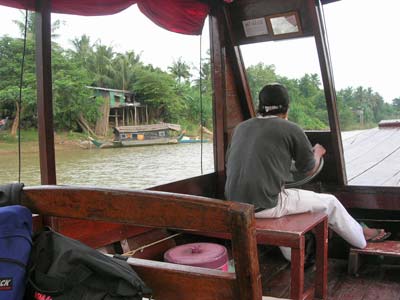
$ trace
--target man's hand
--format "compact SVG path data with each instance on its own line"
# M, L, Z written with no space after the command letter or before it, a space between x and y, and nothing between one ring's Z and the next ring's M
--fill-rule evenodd
M306 174L309 176L310 176L314 174L317 171L320 164L321 157L326 153L326 149L321 145L319 144L315 144L313 148L315 163L315 165L313 169Z
M315 144L313 148L314 156L316 156L320 158L321 157L326 153L326 149L321 145L319 144Z

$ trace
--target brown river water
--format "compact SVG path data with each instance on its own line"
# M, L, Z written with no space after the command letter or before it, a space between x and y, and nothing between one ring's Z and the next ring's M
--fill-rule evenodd
M56 151L56 162L57 184L87 185L92 186L117 187L140 189L201 175L201 144L176 144L174 145L164 145L140 147L132 147L108 149L87 149L65 150ZM22 153L21 181L27 185L40 185L39 158L38 153ZM12 182L18 181L18 154L0 154L0 185ZM214 171L213 154L213 143L204 143L202 157L203 175Z

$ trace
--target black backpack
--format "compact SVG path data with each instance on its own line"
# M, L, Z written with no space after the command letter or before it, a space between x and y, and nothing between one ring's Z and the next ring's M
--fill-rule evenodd
M78 300L82 299L93 300L101 299L108 300L124 299L129 300L138 300L145 296L149 297L151 291L126 262L120 259L109 257L77 241L62 235L49 229L45 229L34 238L31 260L31 266L28 279L27 299L46 300Z

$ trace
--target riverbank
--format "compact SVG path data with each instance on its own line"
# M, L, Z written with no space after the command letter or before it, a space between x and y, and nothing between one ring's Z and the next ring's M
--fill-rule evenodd
M73 150L78 150L82 148L81 146L82 142L88 141L87 137L83 134L66 132L58 132L60 133L55 133L54 137L55 143L54 141L56 151ZM39 149L38 136L37 131L21 131L21 153L38 153ZM11 136L8 132L0 132L0 155L5 154L10 154L18 152L18 137Z

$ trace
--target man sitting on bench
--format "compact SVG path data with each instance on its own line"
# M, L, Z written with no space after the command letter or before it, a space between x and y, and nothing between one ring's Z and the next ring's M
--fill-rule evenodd
M366 241L376 242L385 240L390 234L384 231L363 226L354 220L342 205L333 195L316 193L311 191L296 189L284 189L285 180L290 177L290 165L294 159L297 170L311 176L318 168L322 157L326 151L324 147L317 143L313 148L303 130L295 123L288 121L289 96L285 87L280 84L269 84L262 89L259 95L259 103L258 116L243 122L235 128L227 155L227 179L225 189L227 200L250 203L255 206L255 218L277 218L287 215L308 212L323 212L327 214L329 227L354 247L361 248L366 247ZM286 257L290 257L286 252L282 251Z

